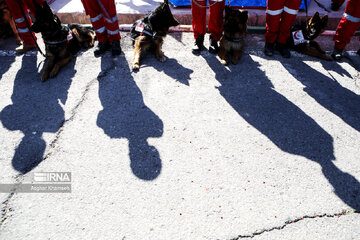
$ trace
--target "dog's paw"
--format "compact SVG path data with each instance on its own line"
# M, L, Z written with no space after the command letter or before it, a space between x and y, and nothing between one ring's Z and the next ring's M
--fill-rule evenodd
M228 65L228 61L222 59L220 60L221 64L223 64L224 66Z
M50 73L49 76L51 78L55 77L58 73L59 69L55 66Z
M329 56L327 55L323 58L328 61L333 61L334 60L332 56Z
M134 71L138 71L140 67L138 63L134 63L132 66L132 70Z
M161 62L165 62L166 61L166 57L164 56L158 56L157 59Z
M44 82L48 79L48 74L47 73L43 73L41 76L41 81Z

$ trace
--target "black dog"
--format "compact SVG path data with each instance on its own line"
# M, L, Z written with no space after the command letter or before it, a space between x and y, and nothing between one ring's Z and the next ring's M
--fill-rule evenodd
M60 20L52 11L45 0L42 7L34 1L36 8L36 19L31 28L32 31L37 33L41 32L42 37L44 41L46 49L46 65L43 73L41 77L41 81L46 81L49 77L51 78L57 75L61 67L69 63L75 54L83 47L94 47L95 33L91 28L83 27L77 24L63 25Z
M323 31L324 33L328 20L328 16L326 15L320 17L318 12L316 12L313 17L309 19L305 22L303 22L299 25L296 25L292 27L290 36L287 44L290 48L295 50L300 53L319 58L331 61L333 60L331 56L326 55L325 51L321 49L320 45L314 40L317 38Z
M150 48L155 51L155 55L158 60L162 62L166 60L162 53L162 47L163 41L167 34L170 27L179 25L179 22L175 20L171 12L168 2L168 0L164 0L164 2L153 11L144 18L137 21L133 24L131 31L131 36L133 40L134 47L134 55L132 65L132 70L138 70L140 66L140 59L145 50Z

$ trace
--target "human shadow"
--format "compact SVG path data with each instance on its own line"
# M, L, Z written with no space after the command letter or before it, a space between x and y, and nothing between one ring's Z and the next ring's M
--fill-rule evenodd
M301 71L296 71L296 72L289 70L289 72L293 74L294 78L301 82L305 86L304 91L321 105L342 119L346 123L357 131L360 131L360 96L352 91L344 87L333 77L327 76L301 61L297 61L296 64ZM321 61L321 63L325 69L331 70L343 76L351 77L352 76L339 65L333 62ZM283 64L286 69L293 68L292 64Z
M66 104L68 89L70 87L71 79L75 72L74 68L75 60L69 64L71 67L62 70L56 78L51 79L44 83L41 82L40 75L35 71L36 67L36 56L27 57L25 55L22 59L22 64L21 68L17 73L14 82L13 92L11 97L12 103L4 108L0 113L0 120L5 128L11 131L21 131L24 135L20 143L16 148L12 161L12 165L14 169L23 174L29 172L34 168L42 161L46 147L46 143L43 138L43 133L47 132L52 133L56 133L63 124L65 120L64 111L58 100L60 100L62 104Z
M15 56L1 56L1 60L0 73L0 81L3 80L3 76L6 72L7 73L11 66L15 61Z
M132 76L126 60L124 56L120 55L116 60L105 56L101 58L101 72L98 77L99 85L99 96L103 109L99 112L97 120L97 125L104 130L105 134L112 138L125 138L128 140L129 148L130 166L134 175L143 180L153 180L157 178L161 171L162 165L160 155L157 149L148 143L148 138L158 138L162 136L163 132L163 123L159 117L150 109L145 105L142 94L139 88L136 84ZM109 74L117 77L108 77Z
M333 161L335 160L333 144L333 138L309 116L305 114L302 110L275 90L273 85L260 68L260 65L256 62L248 55L244 55L241 63L235 66L231 66L231 71L226 70L215 57L205 57L206 60L216 74L216 78L221 85L218 89L220 93L238 114L250 124L270 140L283 151L292 154L302 156L319 164L325 177L333 187L337 196L349 206L359 211L360 209L360 204L358 200L360 196L360 183L351 175L342 171L334 165Z

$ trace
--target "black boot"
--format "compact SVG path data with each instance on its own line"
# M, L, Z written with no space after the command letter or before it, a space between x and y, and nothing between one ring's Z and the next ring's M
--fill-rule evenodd
M94 53L96 56L100 55L104 53L109 49L110 49L110 44L107 42L99 42L97 46L94 51Z
M274 52L274 43L265 43L264 54L267 56L273 56Z
M213 54L217 54L219 49L217 41L210 35L209 40L209 52Z
M360 48L357 52L358 55L360 55Z
M113 56L120 55L121 53L120 40L114 40L112 43L111 51Z
M204 40L204 35L199 35L201 36L197 36L199 37L195 39L195 42L193 47L192 48L192 53L195 54L199 54L204 48L204 44L203 46Z
M286 45L286 44L277 43L277 49L282 56L282 57L286 58L290 58L291 56L290 52L287 46Z
M333 51L333 53L331 55L334 60L338 61L342 59L343 55L343 49L336 49L336 47Z

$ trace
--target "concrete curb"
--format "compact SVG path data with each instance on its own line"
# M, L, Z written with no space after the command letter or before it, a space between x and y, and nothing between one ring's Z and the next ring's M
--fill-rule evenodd
M327 14L329 18L327 30L335 30L343 14L345 7L345 3L338 11L334 12L330 10L330 1L324 0L314 0L310 2L308 10L308 16L312 16L315 12L319 12L321 16ZM90 19L85 13L81 4L75 6L71 9L67 8L65 9L55 5L53 6L54 11L60 18L63 23L71 23L90 24ZM156 6L158 0L154 0L151 6L134 8L124 5L117 7L119 24L131 24L137 20L145 16L150 10ZM249 14L248 26L253 27L265 27L266 23L265 9L245 9ZM191 12L191 8L183 7L171 7L173 15L183 25L191 25L192 17ZM297 17L296 22L300 22L307 19L306 14L304 10L300 10ZM128 9L124 9L124 7L128 7Z

